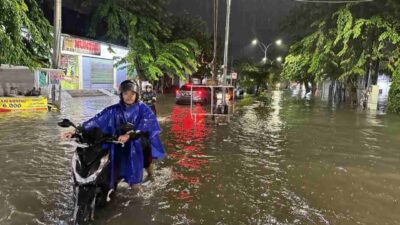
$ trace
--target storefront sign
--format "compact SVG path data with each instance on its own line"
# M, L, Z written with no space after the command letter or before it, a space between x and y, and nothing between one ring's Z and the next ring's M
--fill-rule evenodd
M73 38L65 37L64 39L63 46L63 50L68 51L79 53L95 55L101 55L101 46L99 43L91 41Z
M0 100L0 112L6 112L18 110L47 110L47 99L42 97L19 97L15 98L5 97L1 97Z

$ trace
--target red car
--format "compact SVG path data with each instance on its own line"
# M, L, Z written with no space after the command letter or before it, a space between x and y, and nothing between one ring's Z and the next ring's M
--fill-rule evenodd
M208 88L195 86L197 87L193 87L193 103L196 104L210 104L211 102L211 90ZM190 104L191 100L191 84L184 84L180 89L176 91L176 104Z

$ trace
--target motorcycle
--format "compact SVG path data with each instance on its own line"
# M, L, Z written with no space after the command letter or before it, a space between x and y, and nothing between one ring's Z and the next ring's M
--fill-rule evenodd
M100 129L96 128L89 131L85 131L67 119L63 119L58 125L64 128L72 127L75 128L75 133L73 137L78 144L72 157L71 164L74 186L74 200L75 204L73 216L73 225L81 225L90 220L94 220L95 212L96 207L102 207L111 200L111 195L116 188L117 182L114 186L114 188L109 188L110 168L110 149L104 149L103 147L105 143L117 144L121 144L116 136L105 135ZM133 125L129 124L125 124L118 129L123 129L125 133L133 131Z
M156 96L154 95L149 95L149 94L145 92L146 93L142 93L142 99L141 99L148 107L149 105L149 107L155 115L157 115L156 106Z
M150 107L150 108L154 114L155 115L157 116L156 105L156 100L152 100L145 103Z

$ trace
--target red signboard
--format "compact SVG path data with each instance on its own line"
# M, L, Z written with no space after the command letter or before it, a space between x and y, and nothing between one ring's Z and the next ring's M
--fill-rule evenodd
M87 54L96 55L100 55L101 53L101 47L99 43L91 41L66 37L64 39L63 50L80 53Z

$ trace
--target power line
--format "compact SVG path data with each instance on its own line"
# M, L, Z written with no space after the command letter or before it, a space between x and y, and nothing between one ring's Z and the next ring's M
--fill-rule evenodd
M359 3L368 2L372 2L375 0L294 0L298 2L313 3L320 3L335 4L352 3Z

